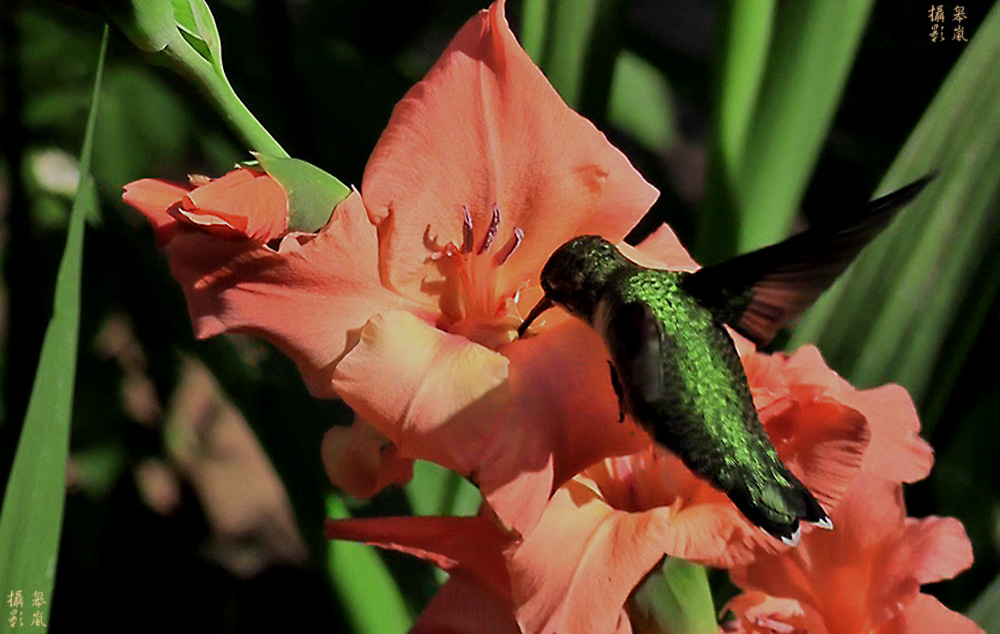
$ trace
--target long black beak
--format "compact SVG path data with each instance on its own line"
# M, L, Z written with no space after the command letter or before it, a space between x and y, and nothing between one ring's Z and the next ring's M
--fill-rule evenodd
M529 326L535 319L545 311L554 306L553 302L546 294L535 306L530 312L518 329L518 338L522 337Z

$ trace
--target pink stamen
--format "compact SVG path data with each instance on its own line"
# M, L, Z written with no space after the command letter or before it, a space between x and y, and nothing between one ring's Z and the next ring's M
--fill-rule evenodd
M495 237L500 223L500 211L498 206L494 203L491 221L486 233L483 243L477 254L482 254L490 248Z
M463 234L462 253L471 253L473 249L473 242L474 238L472 218L467 206L462 206L464 215L463 222Z
M514 232L510 239L506 242L499 252L496 253L493 261L495 266L500 266L505 263L517 248L523 239L525 233L519 227L515 227Z

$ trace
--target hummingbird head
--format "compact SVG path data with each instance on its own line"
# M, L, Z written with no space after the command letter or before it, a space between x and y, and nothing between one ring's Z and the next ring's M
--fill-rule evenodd
M541 285L548 298L574 315L586 319L590 318L612 273L620 268L626 261L624 257L614 245L599 236L588 235L572 239L561 246L550 256L541 273Z
M612 274L628 261L613 244L597 235L587 235L574 238L563 244L550 256L541 273L541 285L546 295L522 323L519 333L523 334L529 324L542 312L554 304L558 305L579 318L590 320L604 292L605 287Z

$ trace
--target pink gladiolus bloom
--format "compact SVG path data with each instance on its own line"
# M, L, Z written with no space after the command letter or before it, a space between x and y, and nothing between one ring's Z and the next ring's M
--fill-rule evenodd
M423 457L474 478L506 526L526 531L538 518L554 487L604 456L635 452L649 441L632 423L620 426L601 341L587 326L554 314L538 330L546 335L515 342L517 325L539 296L538 273L551 252L572 236L590 233L619 242L655 200L657 193L592 124L569 109L516 42L507 25L501 1L466 23L425 79L413 88L397 107L365 170L361 194L355 193L337 207L329 223L316 234L290 233L275 247L252 241L223 241L210 233L183 227L164 237L171 271L183 287L198 337L236 331L268 339L294 359L314 396L343 398L374 431L336 429L324 442L328 470L349 493L366 494L407 477L405 461ZM341 479L341 458L370 470Z
M144 179L126 185L123 200L143 213L152 225L160 244L168 244L182 227L197 230L221 239L248 239L262 244L284 234L287 226L288 205L285 193L279 185L265 173L247 168L239 168L222 177L202 182L191 189L152 179Z

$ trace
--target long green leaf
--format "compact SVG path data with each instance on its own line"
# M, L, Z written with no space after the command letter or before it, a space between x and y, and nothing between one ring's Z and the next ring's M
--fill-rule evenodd
M89 174L93 140L108 33L105 27L100 52L83 146L79 162L80 184L73 203L67 242L57 275L53 312L43 343L37 372L0 516L0 587L4 592L3 619L21 626L34 624L37 619L47 624L55 576L65 496L65 479L78 345L84 221L95 198L94 184ZM21 606L16 605L13 593L21 592Z
M1000 218L995 211L1000 190L1000 75L995 72L994 62L1000 55L1000 4L988 14L904 146L878 190L887 191L937 168L941 175L859 259L796 328L793 344L816 340L834 367L858 384L870 385L893 379L908 388L919 404L932 391L948 391L940 382L955 374L943 375L938 362L952 363L957 352L959 365L964 352L945 348L950 340L968 349L1000 284L995 268L995 249L1000 242Z
M767 17L773 9L770 3L735 3L729 25L729 44L722 76L727 85L722 87L716 125L719 129L709 173L724 194L711 199L700 229L699 256L709 262L775 242L786 236L830 126L872 6L872 0L817 0L784 3L773 27L774 35L763 76L756 78L764 55L756 43L770 31ZM748 75L733 69L732 65L748 66ZM733 223L718 232L717 222ZM735 25L733 18L752 16Z
M602 127L606 116L611 85L620 44L620 35L622 3L618 0L554 0L550 2L529 1L525 6L524 25L526 48L566 102Z
M673 557L667 557L660 568L651 573L635 590L629 600L628 611L634 627L643 632L663 632L667 634L716 634L719 630L706 570L703 566Z
M677 136L675 116L671 96L670 86L660 71L646 60L627 50L623 50L618 56L611 88L608 116L610 123L615 127L626 132L651 152L662 152L674 142Z
M1000 576L998 576L979 597L968 610L967 616L977 622L986 632L995 633L1000 632Z
M711 140L701 221L695 252L707 262L722 260L734 252L738 234L738 211L734 202L735 180L739 175L745 141L766 67L773 28L776 0L731 0L724 4L721 18L722 32L718 45L717 93L714 100L714 126Z
M414 620L393 578L374 547L362 544L336 540L330 540L328 544L328 562L327 569L331 583L339 595L355 632L390 633L407 631ZM347 508L339 498L330 496L327 502L327 515L335 520L350 517Z

